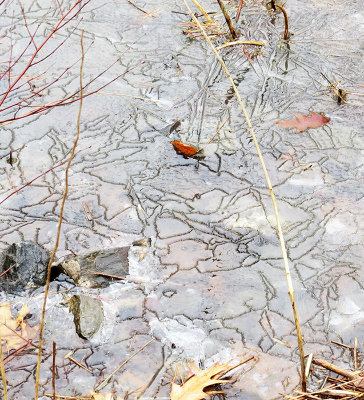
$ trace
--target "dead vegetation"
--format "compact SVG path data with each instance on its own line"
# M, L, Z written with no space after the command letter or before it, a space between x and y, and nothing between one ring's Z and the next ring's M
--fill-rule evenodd
M340 343L336 341L332 341L333 344L341 346L350 351L352 358L353 369L346 369L335 364L315 357L311 353L308 359L306 369L307 376L309 373L317 375L317 373L324 376L319 383L319 389L307 392L295 391L294 394L285 397L290 400L313 399L313 400L336 399L354 400L364 398L364 374L361 367L364 354L359 352L357 338L355 338L353 347Z
M298 315L295 305L294 291L281 224L274 192L262 154L252 126L239 93L223 60L219 53L222 49L233 46L246 45L263 46L263 42L240 40L223 2L218 0L233 41L226 41L223 45L215 46L210 40L228 36L228 32L222 23L217 22L197 1L192 0L206 20L199 21L188 5L184 0L192 20L183 23L183 33L206 41L221 64L234 90L251 133L272 199L285 269L289 294L295 319L301 362L301 390L286 398L291 400L312 399L338 399L352 400L364 397L364 375L360 367L363 354L358 351L357 340L353 347L340 344L350 350L353 356L353 370L345 369L326 361L312 356L304 361L303 343ZM4 74L9 76L9 85L0 102L0 106L6 104L0 111L15 114L0 121L3 124L45 111L51 108L79 101L80 105L77 123L77 131L71 155L68 159L52 169L67 163L66 172L66 186L61 207L56 241L48 269L48 276L40 327L31 327L23 320L28 311L25 304L16 318L12 317L9 303L0 306L0 342L4 341L4 347L1 346L1 372L4 390L4 399L7 400L5 366L9 356L16 356L28 346L33 344L40 328L38 360L36 378L35 400L37 400L42 349L42 336L47 296L50 280L50 270L58 245L64 209L67 197L68 177L67 173L74 156L80 132L80 120L83 98L99 91L107 85L104 85L84 95L84 91L95 79L84 85L82 80L85 52L83 48L83 32L81 36L82 52L80 74L80 87L69 96L38 106L26 113L18 114L28 103L40 97L45 89L55 84L61 79L62 75L38 90L33 82L41 76L30 77L25 74L35 63L36 56L40 50L52 37L60 29L75 17L88 2L81 5L82 0L78 0L66 14L62 13L62 17L42 44L38 45L34 44L36 32L29 34L29 43L26 49L35 46L29 62L20 74L12 82L12 68L20 59L13 60L9 57L9 65ZM201 370L194 364L189 365L191 376L185 381L177 385L174 378L171 384L170 400L201 400L223 392L214 386L231 382L231 379L223 379L229 372L253 358L251 358L231 367L227 364L216 364L205 370ZM295 127L299 133L309 128L317 128L329 122L323 115L312 112L310 117L296 113L297 120L277 122L285 128ZM155 339L151 339L108 376L94 390L92 394L76 397L86 399L103 400L122 399L114 393L98 393L125 364ZM332 372L339 376L326 375L320 389L306 393L306 380L309 376L308 371L319 367ZM202 150L173 140L172 145L181 154L186 157L194 156ZM30 93L16 102L5 103L12 93L20 89L23 85L28 85ZM279 8L284 15L285 27L283 37L284 42L289 39L288 16L283 6L272 1L270 6ZM329 89L335 92L339 102L345 102L346 92L339 88L336 83L330 84ZM129 1L130 4L149 17L156 17L147 12ZM55 383L52 394L46 395L54 398L68 398L55 393ZM236 18L237 22L243 6L243 0L239 4ZM26 15L22 7L25 25L28 29ZM8 353L7 357L3 357L3 352ZM57 351L54 345L54 358ZM37 63L52 55L50 54ZM75 362L69 355L70 361ZM81 368L85 367L77 363Z

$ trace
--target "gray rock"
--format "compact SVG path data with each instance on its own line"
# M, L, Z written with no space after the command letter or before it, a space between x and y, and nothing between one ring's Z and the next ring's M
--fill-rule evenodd
M31 242L22 242L18 243L14 243L5 250L0 253L0 273L5 272L8 268L13 267L0 278L0 289L8 293L18 293L24 289L35 288L46 284L47 268L49 262L50 256L47 251L35 243Z
M75 295L71 297L69 304L70 304L70 310L74 316L74 321L76 329L77 334L81 337L85 339L90 339L99 329L103 321L104 317L102 302L100 300L96 299L83 295Z
M126 277L129 272L129 264L128 257L129 247L121 247L119 248L109 249L67 259L59 265L54 267L61 270L64 273L70 276L79 286L90 287L106 287L111 281Z

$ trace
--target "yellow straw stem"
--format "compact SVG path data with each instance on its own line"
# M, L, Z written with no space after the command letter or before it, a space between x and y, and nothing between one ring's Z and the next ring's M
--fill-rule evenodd
M225 72L231 84L239 103L249 128L261 165L270 194L273 205L277 229L282 255L286 275L288 290L292 306L297 334L301 368L301 380L302 390L306 391L305 365L303 343L298 314L295 303L293 285L288 260L284 237L283 234L277 205L275 196L268 172L253 128L240 95L234 82L223 60L207 35L204 29L192 12L186 1L187 0L182 0L184 3L191 17L199 27L207 42L210 46Z
M212 19L205 10L197 1L198 0L192 0L192 1L195 5L205 17L208 22L213 23L213 20Z
M3 355L2 346L2 337L0 337L0 367L2 380L3 384L3 388L4 400L8 400L7 389L6 375L5 372Z
M216 50L220 50L227 47L231 46L240 45L250 45L263 46L264 44L263 42L255 41L233 41L231 42L227 42L224 44L220 46L216 47Z
M84 51L83 40L84 32L82 29L80 42L81 44L81 50L80 81L80 98L77 122L77 129L74 142L65 172L65 188L62 200L58 222L56 241L48 264L46 284L43 303L39 333L38 354L35 379L35 395L34 400L38 400L39 394L39 388L40 370L42 354L43 333L46 308L48 292L49 292L51 273L51 268L59 245L61 229L63 218L64 208L68 193L69 185L69 169L75 154L75 149L76 149L80 134L80 124L83 101L83 81L82 83L84 60Z

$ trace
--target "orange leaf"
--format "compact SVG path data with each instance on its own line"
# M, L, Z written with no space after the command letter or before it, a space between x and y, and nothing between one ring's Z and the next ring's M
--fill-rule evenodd
M299 114L293 114L298 119L294 120L278 121L275 123L279 124L285 128L296 128L296 133L301 132L307 129L312 128L317 128L327 124L330 120L323 115L310 111L311 115L312 116L308 116Z
M199 152L195 147L184 144L182 142L178 141L172 141L171 143L176 151L177 153L181 154L185 157L189 157L193 156L197 153Z
M205 399L216 393L222 393L219 391L204 391L205 388L211 385L231 382L228 380L218 379L225 374L225 370L230 370L228 363L223 365L215 364L206 370L200 370L194 363L190 363L190 367L194 375L191 377L181 385L175 384L173 381L170 396L170 400L200 400Z

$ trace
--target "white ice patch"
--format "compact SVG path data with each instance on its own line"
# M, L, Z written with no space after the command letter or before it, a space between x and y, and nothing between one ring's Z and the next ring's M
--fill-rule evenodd
M157 319L150 320L150 325L153 336L157 337L163 343L169 342L174 344L178 348L183 350L185 358L188 360L193 361L197 364L201 361L208 359L207 365L212 363L217 360L221 362L230 360L232 357L231 351L212 339L208 337L206 332L202 329L197 327L189 320L183 317L179 317L183 319L183 324L175 320L167 319L160 321Z
M348 298L350 297L346 297L339 300L337 310L332 312L330 320L330 325L334 325L334 329L337 334L341 334L348 329L352 330L354 326L358 326L364 323L364 309L357 304L354 299Z
M129 274L134 282L142 284L145 290L146 294L150 293L154 289L157 284L161 283L159 270L161 267L159 261L153 254L152 248L148 247L140 247L136 246L130 248L129 255ZM141 259L139 252L143 252L143 258Z
M310 174L309 176L305 175L294 176L293 178L289 180L290 185L301 186L316 186L314 187L320 186L324 184L324 182L321 176L319 175Z
M346 230L346 225L336 218L329 221L326 226L326 231L328 234L332 234L341 233Z

